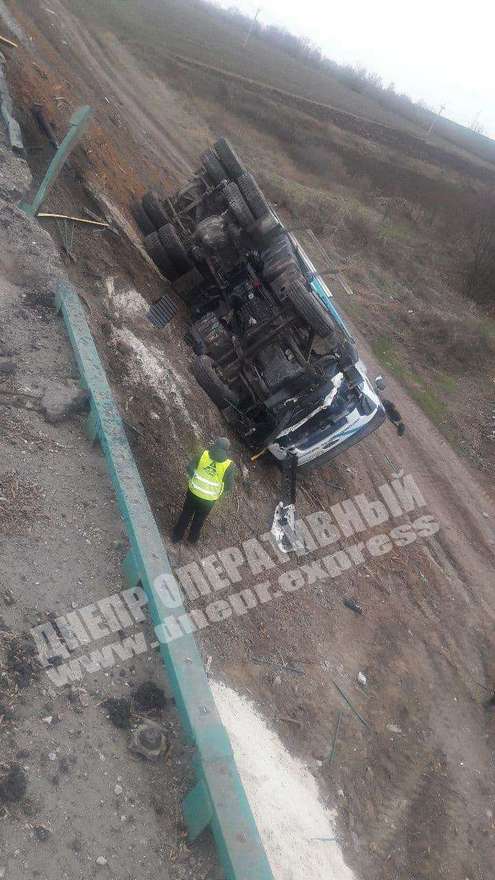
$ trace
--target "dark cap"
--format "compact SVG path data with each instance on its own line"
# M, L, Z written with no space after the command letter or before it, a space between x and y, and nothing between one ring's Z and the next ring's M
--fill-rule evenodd
M229 451L231 447L231 444L229 439L225 437L217 437L214 442L214 447L227 451Z

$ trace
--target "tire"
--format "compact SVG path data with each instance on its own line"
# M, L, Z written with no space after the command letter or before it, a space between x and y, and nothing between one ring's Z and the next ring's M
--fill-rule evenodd
M283 232L283 227L271 210L268 214L257 220L254 227L250 232L251 236L257 241L258 245L261 249L269 247L271 243L278 239Z
M285 272L291 272L293 277L297 276L298 269L298 265L294 255L294 250L287 233L276 238L268 248L261 253L261 257L263 261L263 276L267 282L271 282Z
M142 202L142 206L145 212L153 224L155 229L158 229L169 222L169 218L162 204L158 193L153 190L149 190L143 197Z
M176 279L179 274L169 259L164 249L159 237L158 232L155 231L144 238L144 245L147 252L155 264L166 278L172 282Z
M295 279L300 272L297 262L292 255L282 254L271 259L265 264L263 271L263 278L269 283L270 283L285 273L289 274L290 273Z
M221 410L231 404L238 405L238 400L237 396L220 378L215 371L212 359L206 355L199 355L193 363L192 371L198 383L216 405Z
M130 204L130 210L137 226L144 236L147 236L155 231L155 226L138 200L133 200Z
M270 282L271 288L277 299L285 303L287 299L287 288L296 281L300 281L300 274L299 267L296 275L290 266L289 269L283 272Z
M335 327L331 317L317 300L315 295L309 292L301 282L294 280L285 287L285 295L295 310L319 336L325 338L335 332Z
M235 180L236 179L246 172L246 170L229 141L224 138L220 138L214 145L214 149L217 156L220 160L229 177Z
M276 253L280 253L282 251L292 254L294 249L287 233L283 232L282 234L279 234L271 240L269 246L268 246L262 250L261 255L262 259L266 260Z
M158 229L158 234L162 245L170 261L176 269L179 276L186 273L191 269L191 264L186 251L175 230L172 224L168 223Z
M242 228L246 229L252 226L254 222L254 218L236 183L230 181L225 187L224 194L229 209L231 213Z
M260 219L269 213L270 209L268 202L254 177L249 173L244 173L237 180L237 184L244 198L256 219Z
M227 179L227 174L223 166L213 150L208 150L202 154L201 159L204 168L211 182L216 185Z

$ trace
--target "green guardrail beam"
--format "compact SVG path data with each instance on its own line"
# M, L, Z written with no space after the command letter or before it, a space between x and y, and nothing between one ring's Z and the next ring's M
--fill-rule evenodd
M237 769L228 735L220 720L197 645L193 635L186 635L168 644L160 643L160 651L186 735L195 747L193 761L197 778L196 785L183 802L183 810L191 841L207 827L211 829L227 880L273 880L273 875ZM141 584L147 595L153 624L158 627L166 614L180 617L186 611L182 605L173 609L165 608L154 584L159 576L172 573L165 547L151 509L115 403L80 301L74 289L68 283L61 283L57 291L57 306L63 316L79 368L82 385L89 391L91 404L88 426L91 439L98 439L105 457L129 540L130 549L123 569L131 586Z
M74 113L70 121L69 129L64 139L58 148L49 166L44 178L32 203L22 203L21 208L28 214L36 216L51 189L55 183L67 159L83 135L93 114L92 108L88 106L83 106Z

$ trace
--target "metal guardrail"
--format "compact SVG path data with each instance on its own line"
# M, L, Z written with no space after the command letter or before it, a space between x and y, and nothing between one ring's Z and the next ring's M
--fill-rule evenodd
M229 738L220 720L197 645L191 634L166 644L160 643L160 651L186 735L195 747L193 762L197 778L196 784L183 803L183 810L191 841L210 826L227 880L273 880L273 875L236 766ZM60 283L57 293L57 308L62 313L77 361L83 387L89 391L91 406L88 424L90 438L99 440L106 461L130 544L130 549L124 564L124 572L132 587L141 584L147 595L153 624L158 627L166 615L179 617L186 612L182 605L173 609L165 607L155 584L160 575L173 576L166 551L151 509L113 397L78 296L68 283Z

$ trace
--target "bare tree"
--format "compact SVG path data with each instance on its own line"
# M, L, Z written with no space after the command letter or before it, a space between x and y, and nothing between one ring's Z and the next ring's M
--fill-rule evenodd
M484 127L480 121L479 115L481 114L477 113L473 119L469 127L474 133L483 135L486 133Z
M480 208L478 213L470 227L468 256L462 268L463 284L464 291L470 298L483 305L490 305L495 303L495 202L487 199Z

